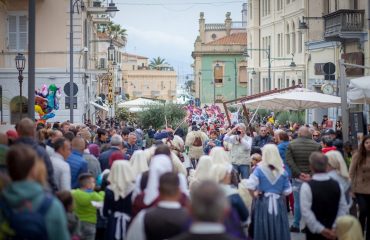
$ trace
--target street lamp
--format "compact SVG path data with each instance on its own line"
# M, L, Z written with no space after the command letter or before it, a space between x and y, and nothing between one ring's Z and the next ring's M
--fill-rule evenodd
M106 14L107 12L111 18L114 18L116 14L116 12L120 11L119 10L116 6L114 2L112 1L114 0L111 0L110 4L109 2L109 5L106 10Z
M22 96L22 89L23 77L23 73L25 66L25 64L26 60L24 55L20 53L18 53L18 54L15 58L16 67L18 71L19 75L18 74L19 86L20 99L19 116L20 116L19 120L23 119L22 118L23 105Z
M113 44L112 40L111 38L110 44L108 48L108 61L112 62L113 60L114 62L114 58L115 48Z

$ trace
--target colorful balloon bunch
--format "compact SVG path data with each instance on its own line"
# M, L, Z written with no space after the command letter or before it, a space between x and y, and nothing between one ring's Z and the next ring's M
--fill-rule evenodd
M52 111L60 109L59 108L59 101L61 97L61 89L55 86L57 85L53 84L52 84L48 87L44 84L41 89L42 90L39 89L35 91L35 112L39 114L39 118L38 122L45 123L47 119L49 119L55 117L55 113Z

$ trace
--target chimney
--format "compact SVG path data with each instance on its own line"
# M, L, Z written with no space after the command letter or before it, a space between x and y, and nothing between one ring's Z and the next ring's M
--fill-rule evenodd
M229 36L231 31L232 19L230 17L231 13L229 12L227 12L225 16L226 16L225 23L226 32L227 36Z
M200 12L199 25L199 34L201 43L204 43L205 41L205 23L204 12Z
M247 19L248 13L248 0L247 1L246 3L243 3L242 8L242 12L241 10L242 16L242 26L245 27L247 26L247 21L248 17Z

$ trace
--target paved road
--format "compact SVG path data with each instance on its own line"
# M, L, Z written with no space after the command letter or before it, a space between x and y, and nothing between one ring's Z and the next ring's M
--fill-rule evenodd
M291 233L291 240L306 240L305 234L301 233ZM292 217L291 213L289 213L289 221L291 226L293 219L293 215Z

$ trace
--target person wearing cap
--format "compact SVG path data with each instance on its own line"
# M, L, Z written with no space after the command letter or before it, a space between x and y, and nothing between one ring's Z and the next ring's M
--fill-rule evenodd
M8 138L9 145L11 145L15 142L18 137L19 137L17 132L14 130L8 130L6 133L6 134Z
M324 133L324 135L328 136L332 139L333 143L333 147L334 145L338 151L341 152L342 155L344 155L343 150L343 141L341 139L337 138L337 133L332 129L327 129Z
M232 144L231 153L231 158L234 169L241 175L241 178L245 179L249 177L251 160L250 155L252 147L252 138L246 135L246 127L242 122L235 127L230 130L224 137L224 141L228 142Z

